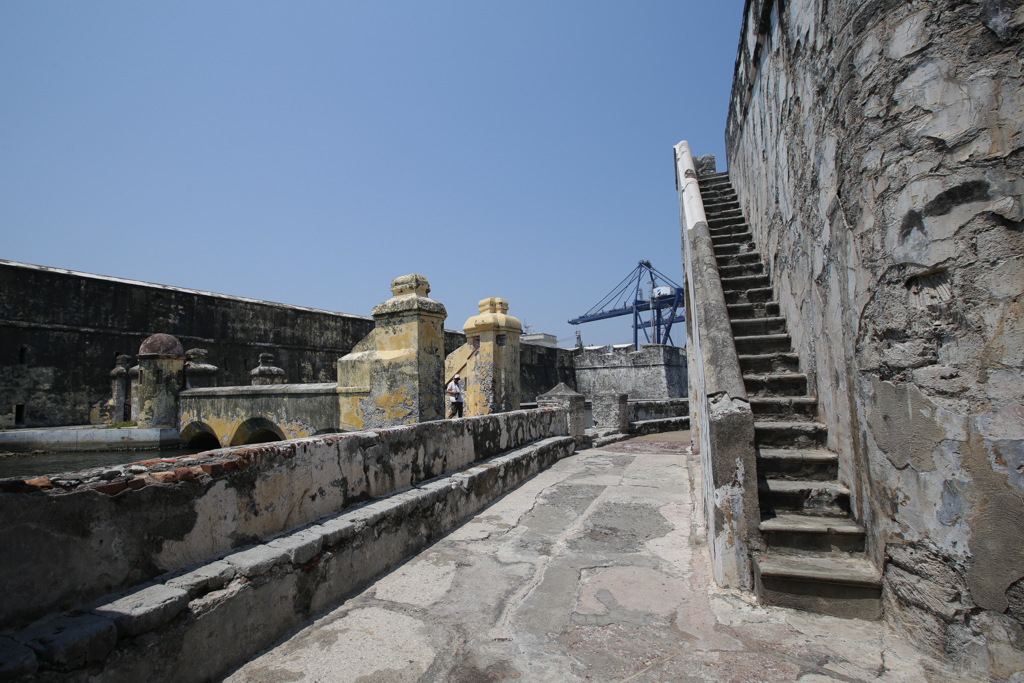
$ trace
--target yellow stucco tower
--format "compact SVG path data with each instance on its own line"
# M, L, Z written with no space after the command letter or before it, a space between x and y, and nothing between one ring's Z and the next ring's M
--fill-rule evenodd
M446 384L457 373L462 376L465 397L464 410L466 416L480 415L517 410L520 404L520 337L522 326L517 318L507 315L508 303L505 299L493 297L481 300L478 305L479 314L468 319L463 328L468 342L446 358L445 371Z

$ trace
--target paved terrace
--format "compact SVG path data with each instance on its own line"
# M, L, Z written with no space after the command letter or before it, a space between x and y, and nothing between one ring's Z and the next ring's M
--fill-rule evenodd
M554 465L391 573L236 671L226 680L232 683L265 683L289 681L374 683L447 681L461 683L507 679L531 681L735 681L802 681L966 681L920 653L880 622L846 620L775 608L759 608L749 595L717 589L712 582L701 517L699 458L690 453L687 431L637 438L602 448L583 451Z

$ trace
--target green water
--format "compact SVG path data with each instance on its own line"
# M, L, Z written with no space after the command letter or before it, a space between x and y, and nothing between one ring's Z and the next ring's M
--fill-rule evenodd
M59 474L89 468L117 465L164 457L195 454L207 449L181 448L161 450L77 451L56 453L28 454L17 454L0 457L0 479L9 478L25 478Z

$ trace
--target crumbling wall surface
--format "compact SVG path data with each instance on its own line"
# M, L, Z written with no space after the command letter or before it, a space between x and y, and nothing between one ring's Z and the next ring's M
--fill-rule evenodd
M858 516L869 528L871 556L885 565L886 616L919 641L997 679L1024 665L1024 546L1019 537L1024 524L1024 206L1024 4L1019 0L954 1L750 0L745 8L726 134L729 173L764 260L829 432L829 446L841 454L841 479L852 488Z
M56 269L0 260L0 428L13 426L17 416L13 406L23 405L25 426L88 424L91 405L110 396L110 372L119 353L134 356L143 340L156 332L176 336L186 348L206 348L209 352L209 362L219 368L219 385L247 385L260 353L272 352L292 383L335 381L334 363L375 327L371 318Z
M475 461L546 438L566 435L566 415L556 409L539 409L224 449L200 454L66 474L48 478L0 481L0 585L0 632L21 627L45 615L82 606L92 600L337 512L348 507L466 467Z
M687 396L687 371L685 349L671 346L654 344L642 344L638 351L632 344L608 346L586 347L579 352L575 359L577 390L589 398L604 393L626 393L630 399L675 399Z
M576 349L554 348L520 341L520 382L521 402L526 403L537 401L537 396L552 389L561 382L576 390L576 377L573 363Z

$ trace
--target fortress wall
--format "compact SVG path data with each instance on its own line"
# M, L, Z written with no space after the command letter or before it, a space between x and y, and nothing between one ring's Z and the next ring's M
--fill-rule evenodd
M574 368L575 349L554 348L520 341L520 390L522 403L531 403L537 400L537 396L550 390L560 383L564 383L571 388L576 389L576 374Z
M47 479L0 481L0 549L0 635L49 614L83 607L91 601L309 523L362 502L416 486L432 478L461 470L473 463L538 441L568 434L565 411L546 408L224 449L199 454L65 474Z
M0 260L0 427L14 426L14 405L25 405L25 426L88 424L90 405L110 395L109 374L117 354L135 355L143 339L157 332L176 336L186 349L200 347L209 350L209 361L220 369L218 385L250 385L250 371L257 366L259 353L274 353L276 365L286 370L288 382L336 382L335 362L375 327L371 318L11 262Z
M185 349L202 348L209 350L209 362L219 368L218 386L242 386L251 384L250 371L257 366L259 353L273 353L275 365L285 370L289 384L336 382L336 363L375 327L371 317L340 313L0 260L0 429L15 426L16 406L24 406L24 426L37 427L88 424L91 405L110 396L109 374L119 353L135 356L143 339L155 333L168 333L180 339ZM572 372L571 351L531 352L532 346L524 352L523 389L532 397L555 386ZM463 332L445 329L445 355L466 343Z
M726 136L729 173L767 268L829 432L829 447L841 454L841 480L853 489L858 517L868 525L871 555L885 568L886 617L927 647L1004 678L1024 643L1024 547L1018 531L1024 526L1024 241L1024 39L1024 5L1018 0L955 1L747 0L739 43Z

